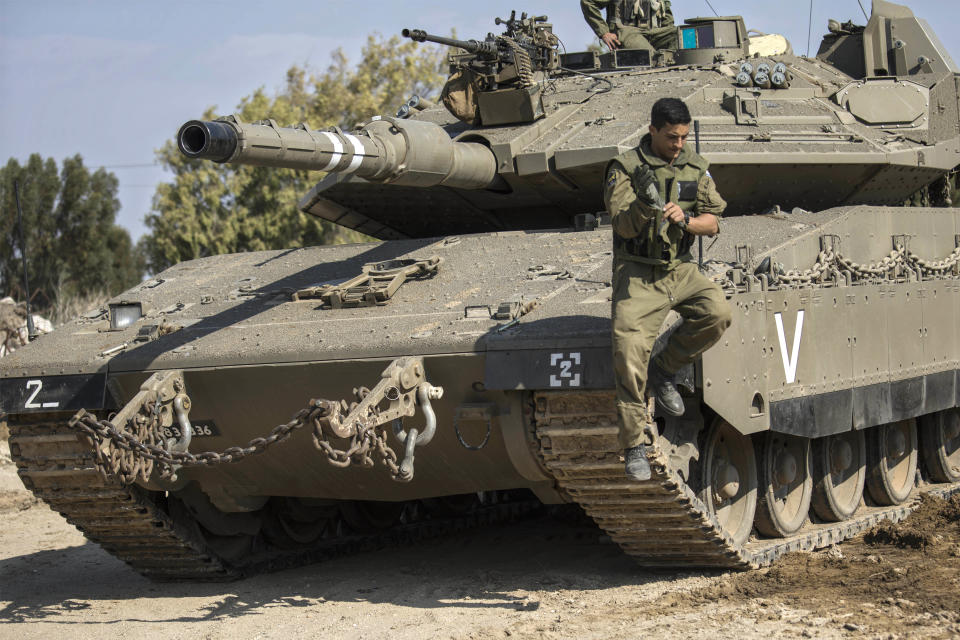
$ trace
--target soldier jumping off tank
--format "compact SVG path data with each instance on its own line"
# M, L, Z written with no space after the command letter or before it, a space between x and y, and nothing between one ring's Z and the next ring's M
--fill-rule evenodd
M585 20L601 41L611 50L622 48L633 49L649 49L656 50L677 48L677 35L670 0L581 0L580 4ZM602 10L606 10L606 21L601 14Z
M673 383L674 374L718 341L731 322L731 310L720 287L701 273L690 252L694 236L713 236L719 232L719 218L726 207L710 174L706 159L684 147L690 131L691 116L686 105L677 98L662 98L653 105L649 133L643 136L638 147L616 157L607 167L603 199L614 229L612 328L620 446L625 450L626 474L636 480L649 480L651 473L645 446L653 443L652 419L645 401L645 387L650 386L658 409L675 416L684 414L684 403ZM673 308L685 319L659 356L650 362L651 350L666 315Z

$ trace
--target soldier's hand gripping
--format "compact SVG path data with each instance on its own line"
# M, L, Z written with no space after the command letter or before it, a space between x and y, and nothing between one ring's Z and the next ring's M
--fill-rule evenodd
M616 35L612 31L604 34L600 37L601 41L612 51L621 47L621 43Z
M676 224L678 224L685 227L685 215L680 206L672 202L668 202L664 207L664 220Z

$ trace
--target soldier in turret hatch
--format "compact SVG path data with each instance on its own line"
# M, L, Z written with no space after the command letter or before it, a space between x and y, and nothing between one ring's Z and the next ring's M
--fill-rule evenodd
M653 105L649 132L641 140L639 146L618 156L607 166L603 200L611 217L614 243L612 313L613 348L620 444L625 451L626 475L636 480L649 480L651 473L645 447L654 441L653 420L647 409L645 391L649 385L658 410L676 416L684 414L684 403L673 383L674 374L718 341L731 322L731 310L720 287L702 274L690 251L694 236L713 236L719 232L719 218L726 207L708 170L709 162L684 146L690 131L691 116L686 105L677 98L662 98ZM669 310L676 310L684 319L659 356L650 362L651 350Z
M580 0L581 8L585 19L601 41L611 50L622 48L633 49L676 49L678 45L677 36L670 0ZM602 15L602 10L606 11L606 20Z

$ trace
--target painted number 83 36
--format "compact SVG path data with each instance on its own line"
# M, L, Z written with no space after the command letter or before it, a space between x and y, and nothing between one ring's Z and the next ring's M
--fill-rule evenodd
M193 432L193 437L207 437L219 435L219 432L216 427L212 422L195 422L191 425ZM183 436L183 432L179 425L171 425L162 429L163 438L180 440Z

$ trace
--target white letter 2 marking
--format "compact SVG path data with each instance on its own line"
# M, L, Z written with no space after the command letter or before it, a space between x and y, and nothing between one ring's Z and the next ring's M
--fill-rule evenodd
M42 388L42 380L30 380L26 382L27 389L34 388L33 392L26 401L23 408L33 409L38 408L57 408L61 404L58 402L48 402L44 403L34 402L34 401Z
M779 342L786 380L789 385L795 382L798 363L798 356L801 338L804 314L803 310L797 311L797 317L791 355L788 358L787 349L782 317L782 313L775 313L775 321L777 329Z

